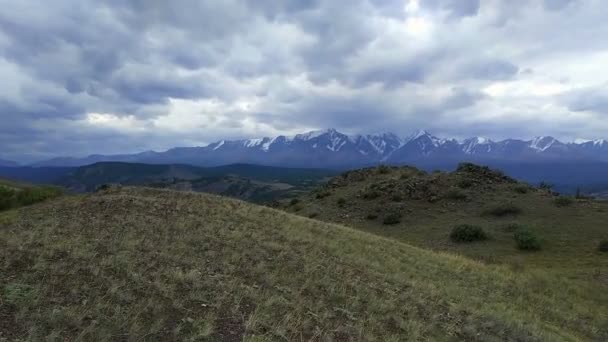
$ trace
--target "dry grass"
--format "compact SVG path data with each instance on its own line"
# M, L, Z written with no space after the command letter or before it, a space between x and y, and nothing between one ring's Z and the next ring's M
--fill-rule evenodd
M68 197L1 214L8 217L0 227L0 339L91 341L95 340L266 341L402 341L430 340L447 341L553 341L604 340L608 337L608 310L586 288L543 272L518 273L501 266L489 266L453 255L436 253L352 229L295 216L271 209L209 195L176 193L171 191L125 188L86 196Z

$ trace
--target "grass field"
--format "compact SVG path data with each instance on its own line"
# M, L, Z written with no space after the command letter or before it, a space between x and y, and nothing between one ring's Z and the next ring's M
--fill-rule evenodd
M531 269L523 271L500 265L489 265L451 254L432 252L397 241L342 226L326 223L239 201L208 195L139 188L123 188L87 195L67 196L0 214L0 339L91 341L95 340L276 341L408 341L425 340L448 341L596 341L608 339L608 316L606 291L599 293L589 284L576 282L543 270Z
M461 254L489 264L501 264L516 269L538 269L597 285L597 292L608 292L608 255L599 251L600 242L608 239L608 202L585 199L562 199L549 192L507 179L486 170L477 170L448 173L435 173L427 174L411 168L388 168L357 171L335 179L325 187L299 198L296 204L285 204L286 210L304 216L313 216L317 219L346 225L428 249ZM456 243L450 239L451 230L462 223L481 227L488 236L488 240L472 243ZM514 237L514 226L523 227L534 234L540 242L541 250L535 252L518 250ZM385 225L384 218L390 215L397 216L399 222Z

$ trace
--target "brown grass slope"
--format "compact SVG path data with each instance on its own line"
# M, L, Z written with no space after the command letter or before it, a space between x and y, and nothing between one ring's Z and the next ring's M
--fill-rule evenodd
M89 195L65 197L32 206L1 213L0 238L0 340L140 341L144 340L227 341L407 341L424 340L451 341L554 341L605 340L608 336L608 311L587 289L562 278L541 272L517 273L503 266L489 266L457 256L426 251L403 243L340 226L291 215L280 211L216 196L139 188L122 188Z
M451 173L438 172L426 173L411 167L394 168L382 167L351 171L335 178L323 187L284 205L285 210L304 216L346 225L433 250L455 252L490 264L505 264L517 269L540 269L557 273L570 278L596 284L598 296L608 293L608 254L599 252L600 241L608 239L608 202L604 201L558 197L545 189L538 189L511 179L496 171L470 164L463 164L461 168ZM451 241L450 233L454 227L463 223L482 227L489 237L486 241L464 244ZM514 229L519 226L525 228L538 237L542 248L536 252L518 251L514 239Z

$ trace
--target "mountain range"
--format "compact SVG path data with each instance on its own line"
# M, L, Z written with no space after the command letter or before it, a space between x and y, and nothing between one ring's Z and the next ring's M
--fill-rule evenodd
M133 162L155 164L187 164L201 166L215 166L242 163L288 167L335 168L351 168L381 163L394 164L411 164L424 165L459 161L492 162L552 162L595 161L608 162L608 141L604 140L565 143L549 136L537 137L531 140L508 139L500 141L477 137L462 140L439 138L422 129L407 137L401 137L392 133L353 135L344 134L334 129L328 129L291 136L283 136L236 140L221 140L202 147L176 147L163 152L148 151L135 154L111 155L92 155L82 158L56 158L36 163L32 166L78 166L107 161Z

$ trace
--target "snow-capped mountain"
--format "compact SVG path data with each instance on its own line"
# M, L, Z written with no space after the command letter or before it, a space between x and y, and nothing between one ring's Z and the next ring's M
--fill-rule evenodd
M236 140L221 140L202 147L181 147L162 152L149 151L137 154L107 156L95 155L84 158L60 158L38 163L37 166L71 166L84 165L101 161L114 161L137 162L162 164L175 163L212 166L236 163L245 163L293 167L339 168L356 167L381 163L399 164L410 163L426 163L467 160L480 162L487 161L513 161L530 162L587 160L608 162L608 141L600 140L566 143L561 142L550 136L537 137L530 140L507 139L502 141L496 141L481 137L474 137L459 141L452 139L439 138L422 129L404 138L392 133L353 135L344 134L334 129L328 129L289 136L283 136Z

